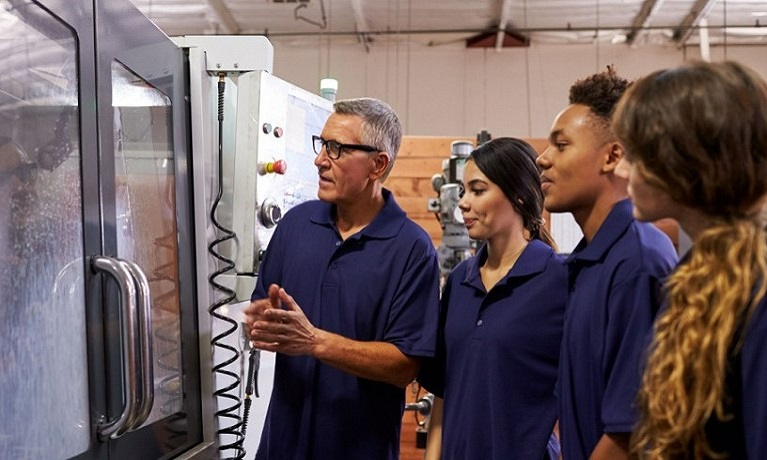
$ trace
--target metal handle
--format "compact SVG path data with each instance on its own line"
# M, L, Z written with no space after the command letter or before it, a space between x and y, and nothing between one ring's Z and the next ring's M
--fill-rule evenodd
M121 264L132 274L137 290L136 294L138 319L138 334L137 351L140 357L140 365L138 369L140 382L138 398L138 404L135 408L132 422L129 428L134 429L139 427L148 417L151 411L154 399L153 352L151 329L151 298L148 279L137 264L131 261L121 260Z
M94 270L106 273L116 281L120 292L122 341L121 345L123 358L123 394L124 406L122 412L117 418L102 424L98 427L98 434L103 439L111 437L115 438L125 433L133 423L138 395L138 369L141 363L139 349L136 345L138 333L137 320L138 320L136 286L135 278L129 269L117 259L101 256L94 256L91 263Z
M432 410L434 402L434 395L430 393L420 398L416 403L409 403L405 404L404 410L411 410L415 411L424 416L429 416Z

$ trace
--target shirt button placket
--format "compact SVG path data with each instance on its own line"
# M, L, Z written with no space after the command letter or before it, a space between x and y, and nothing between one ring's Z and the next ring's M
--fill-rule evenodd
M337 268L337 263L334 261L330 263L329 268L332 270L336 270ZM343 244L343 241L341 240L334 242L335 247L338 248Z

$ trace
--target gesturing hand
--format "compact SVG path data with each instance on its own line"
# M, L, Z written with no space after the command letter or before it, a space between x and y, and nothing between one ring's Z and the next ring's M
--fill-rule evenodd
M311 354L316 343L318 330L311 324L300 307L290 295L283 289L276 285L271 285L268 292L269 298L253 302L246 312L252 309L260 311L252 315L254 319L250 326L250 335L254 347L264 350L272 351L292 355L302 355ZM255 306L256 302L262 302Z
M251 302L250 304L243 312L245 316L245 323L248 330L248 334L250 335L253 325L256 321L263 320L265 311L269 309L280 309L282 305L279 299L278 293L280 289L278 285L273 284L268 288L267 298L258 299Z

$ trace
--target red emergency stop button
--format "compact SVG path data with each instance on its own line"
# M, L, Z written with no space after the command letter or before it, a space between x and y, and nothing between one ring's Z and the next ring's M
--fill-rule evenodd
M283 175L287 169L287 163L283 160L278 160L274 162L268 162L264 167L265 173L275 173Z

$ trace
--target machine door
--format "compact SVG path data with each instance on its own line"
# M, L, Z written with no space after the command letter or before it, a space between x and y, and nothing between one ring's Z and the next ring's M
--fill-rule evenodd
M93 48L92 9L86 2L71 2L65 19L40 4L27 0L0 0L0 54L4 69L0 76L0 351L0 459L70 458L99 448L91 436L99 414L91 404L90 373L90 354L87 334L89 314L87 298L91 288L97 292L101 286L91 284L85 255L101 251L99 234L90 227L98 225L98 199L93 206L85 204L85 195L95 195L97 188L85 178L96 175L96 145L95 92L93 85L83 84L84 80L94 81L94 67L82 53Z
M200 449L201 436L198 343L194 291L189 195L184 69L181 52L126 0L0 0L0 55L7 68L0 76L0 314L0 459L137 459L170 458Z
M152 351L151 358L141 357L139 365L149 362L137 379L136 417L142 418L129 431L111 441L110 459L149 459L175 456L198 444L201 440L200 391L193 253L189 196L191 190L187 144L188 134L183 53L127 0L95 1L98 98L100 186L103 217L104 254L135 264L143 274L148 289L151 317L145 334L139 333L138 340ZM106 365L110 391L106 394L108 410L114 417L124 407L125 391L113 391L125 385L126 361L106 359ZM122 343L111 338L120 336L119 330L107 331L107 357L120 356ZM106 318L106 324L120 324L115 316ZM142 391L142 380L152 379ZM103 311L115 312L105 305Z

